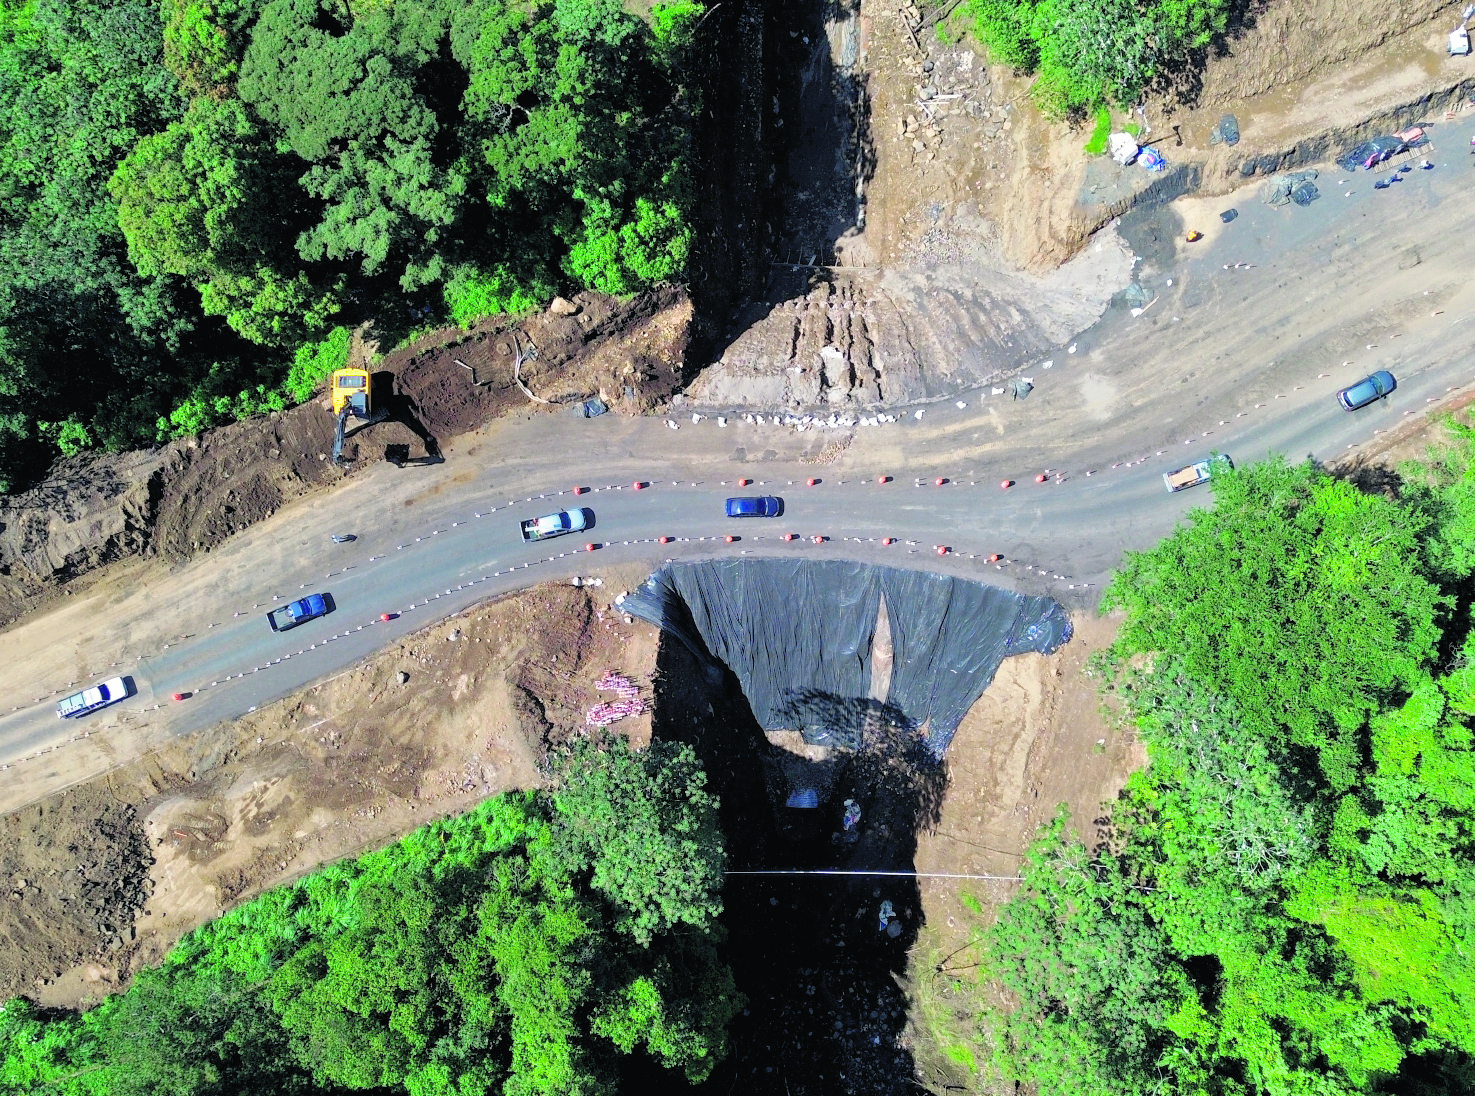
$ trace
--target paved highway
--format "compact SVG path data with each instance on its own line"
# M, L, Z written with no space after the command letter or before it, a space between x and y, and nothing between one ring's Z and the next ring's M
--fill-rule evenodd
M965 393L881 426L862 428L833 464L798 460L823 432L741 420L638 420L539 415L497 424L449 449L447 464L434 469L371 468L332 493L294 506L188 566L134 586L122 580L0 633L0 805L13 806L123 759L130 746L97 752L101 739L141 745L228 719L343 668L426 624L500 593L618 563L713 554L774 553L942 568L1089 606L1124 550L1148 547L1207 492L1166 493L1161 475L1217 449L1243 463L1276 452L1331 461L1435 406L1472 380L1462 322L1475 298L1467 279L1474 213L1463 199L1467 165L1441 165L1379 193L1364 174L1341 186L1326 175L1323 200L1308 208L1271 209L1239 196L1240 218L1199 247L1181 244L1184 217L1205 216L1205 203L1164 209L1122 227L1141 257L1139 279L1157 298L1140 317L1120 308L1034 370L1035 393L1019 403L991 391ZM83 721L58 721L54 698L117 672L134 676L140 695ZM592 531L530 546L519 541L517 520L575 504L597 515ZM331 592L337 611L287 633L273 634L262 617L269 608L309 591ZM1390 368L1400 381L1391 399L1349 415L1332 394L1375 368ZM783 519L723 519L722 499L735 493L772 493L786 500ZM73 766L67 742L83 734L94 749ZM358 534L352 545L331 544L334 531Z

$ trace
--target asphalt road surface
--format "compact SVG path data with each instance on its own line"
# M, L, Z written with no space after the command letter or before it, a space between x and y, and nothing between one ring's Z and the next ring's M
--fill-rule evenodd
M1377 192L1371 175L1323 174L1321 199L1308 208L1262 206L1251 188L1214 206L1199 200L1130 216L1119 228L1140 259L1136 277L1153 299L1139 315L1115 305L1097 326L1026 371L1037 389L1023 402L988 389L898 413L900 421L862 428L825 463L812 460L831 432L729 418L639 420L540 415L500 422L448 449L446 464L424 469L372 468L328 494L293 506L174 573L144 568L0 633L0 807L16 806L127 758L128 751L235 716L344 668L412 631L497 594L626 562L744 552L855 559L952 571L1089 607L1124 551L1150 547L1194 504L1209 501L1205 488L1169 495L1161 475L1219 450L1242 464L1275 453L1334 461L1463 390L1473 378L1466 341L1475 288L1468 281L1474 213L1465 126L1437 127L1436 167ZM111 675L133 676L139 695L75 722L56 719L55 699ZM576 504L595 512L593 530L537 544L522 543L517 521ZM337 611L283 634L269 631L266 611L311 591L332 593ZM1395 373L1399 388L1389 399L1351 414L1341 410L1333 394L1379 367ZM756 493L781 495L787 507L781 519L724 519L723 498ZM1240 216L1192 246L1182 234L1233 204ZM331 532L357 533L353 544L332 544Z

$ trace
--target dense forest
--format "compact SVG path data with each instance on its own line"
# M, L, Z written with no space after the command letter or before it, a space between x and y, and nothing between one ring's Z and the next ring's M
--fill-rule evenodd
M705 777L688 748L659 743L636 755L614 738L598 743L584 741L556 756L552 791L495 796L463 815L427 825L389 848L332 866L238 907L181 940L160 967L140 972L127 992L84 1014L40 1010L20 999L0 1007L0 1094L72 1096L302 1096L365 1090L426 1096L597 1094L616 1091L625 1063L638 1060L645 1073L667 1069L676 1085L705 1078L724 1054L726 1023L743 1004L719 951L723 846Z
M693 244L695 153L706 76L693 45L710 8L696 0L657 0L638 16L609 0L0 0L0 493L27 485L60 453L144 446L305 399L348 352L348 330L366 321L382 347L418 330L528 307L583 287L620 295L688 276ZM1188 66L1227 24L1236 0L969 0L965 10L992 60L1038 74L1033 97L1050 114L1131 102Z
M345 326L371 320L381 336L530 306L557 291L586 287L620 295L684 275L690 247L689 125L699 97L683 80L688 46L705 8L691 0L662 0L640 20L614 0L556 0L536 5L490 0L3 0L0 4L0 490L12 488L61 452L142 445L305 398L348 349Z
M1215 480L1213 505L1151 551L1130 556L1106 593L1105 605L1125 613L1119 636L1100 666L1113 702L1145 743L1149 759L1110 812L1110 840L1088 849L1061 820L1031 853L1022 892L1006 908L991 933L992 973L1023 1005L992 1024L1002 1072L1062 1096L1400 1093L1404 1096L1475 1091L1475 629L1475 430L1457 427L1456 446L1434 461L1407 469L1398 497L1365 493L1310 466L1271 462Z

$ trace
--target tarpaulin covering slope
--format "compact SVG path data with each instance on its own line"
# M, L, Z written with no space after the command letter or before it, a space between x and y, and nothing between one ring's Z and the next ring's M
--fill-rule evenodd
M988 685L1003 657L1029 651L1048 653L1070 638L1070 621L1060 605L1048 597L1022 595L974 581L940 574L840 561L714 560L664 565L622 603L625 610L664 629L702 659L717 659L736 674L757 720L766 730L798 729L811 744L856 746L865 722L879 713L925 730L928 746L940 757L966 711ZM885 698L884 705L871 699L871 656L883 597L894 654L891 681L874 693Z

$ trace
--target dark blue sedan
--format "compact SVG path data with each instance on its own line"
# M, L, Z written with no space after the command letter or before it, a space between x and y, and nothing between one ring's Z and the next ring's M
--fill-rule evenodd
M744 517L779 517L783 511L783 503L781 499L771 496L741 497L728 498L725 503L726 515L731 518Z
M1387 396L1396 389L1396 381L1392 374L1381 369L1361 381L1339 392L1337 398L1346 411L1353 411Z

